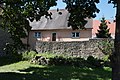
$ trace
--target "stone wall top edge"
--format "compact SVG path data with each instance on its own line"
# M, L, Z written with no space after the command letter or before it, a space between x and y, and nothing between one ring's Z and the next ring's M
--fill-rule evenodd
M105 38L96 38L94 39L90 39L86 41L37 41L37 43L80 43L84 42L82 43L86 42L90 42L93 41L91 42L96 41L94 42L98 41L109 40L113 40L115 39Z

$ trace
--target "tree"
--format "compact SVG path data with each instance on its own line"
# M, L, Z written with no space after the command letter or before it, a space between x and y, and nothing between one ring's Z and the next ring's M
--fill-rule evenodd
M65 2L67 6L66 7L67 10L69 11L70 15L68 22L68 26L72 26L73 30L78 29L85 29L84 25L88 22L84 19L89 18L95 18L96 17L96 13L100 12L99 11L99 10L96 6L97 3L99 3L99 0L63 0L64 4Z
M31 21L36 20L36 21L40 20L41 16L44 16L51 19L51 13L48 13L49 8L56 5L57 4L56 1L58 0L0 0L0 9L1 7L3 11L1 16L0 16L2 20L2 28L6 30L6 28L9 34L10 32L12 38L14 42L13 44L9 44L7 45L16 49L14 50L17 50L23 48L23 45L21 40L19 39L24 38L29 35L29 30L30 32L31 28L29 24L29 22L33 22ZM89 18L97 16L94 14L99 11L96 6L95 4L100 2L98 1L100 0L90 0L86 1L82 0L63 0L67 5L66 9L70 12L70 16L68 21L70 22L68 24L70 27L71 25L73 29L84 29L84 25L88 22L85 20L87 17Z
M115 36L114 45L114 49L115 49L111 57L112 67L112 80L119 80L120 78L120 0L111 0L108 2L114 3L117 11L116 14L116 27Z
M110 35L109 31L106 20L105 21L105 17L102 17L102 18L99 28L98 33L96 33L97 38L111 38L111 33Z
M88 12L88 14L92 14L91 13L93 14L95 12L99 12L98 8L97 10L95 3L94 5L95 1L97 3L100 1L98 0L64 0L66 2L68 9L68 10L71 14L69 22L69 24L75 28L76 29L80 28L77 26L81 26L80 24L84 25L82 24L86 23L85 20L86 15L88 17L90 16L86 14L83 13L87 13L87 12L88 11ZM120 0L108 0L108 3L110 3L114 4L114 8L115 6L117 11L116 14L116 27L115 36L114 45L114 49L115 49L112 55L111 55L112 71L112 80L119 80L120 78ZM78 25L76 22L78 22L77 20L80 16L81 19ZM91 1L90 2L89 6L92 6L90 7L88 7L88 5L87 5L84 4L89 3L89 1ZM85 7L86 6L87 8L89 10L87 10L86 11ZM79 6L81 7L80 10L79 12ZM82 11L81 8L82 8L83 8ZM73 24L76 23L76 25ZM89 11L92 10L94 11ZM84 8L85 10L84 12ZM76 18L77 16L78 18Z
M51 6L55 6L57 0L0 0L0 7L4 10L3 11L1 18L3 19L2 25L3 24L2 28L7 28L8 31L11 35L12 40L13 38L14 44L14 45L18 45L14 47L16 47L21 43L20 38L27 36L26 31L29 32L30 28L29 23L29 21L38 20L36 21L40 20L41 16L46 15L46 17L50 17L51 14L47 12ZM70 15L68 22L69 26L72 26L73 29L84 29L84 25L86 24L86 20L84 19L94 17L96 16L95 13L100 11L99 10L98 8L97 10L96 3L99 3L99 0L63 0L63 2L65 2L67 6L66 9L69 11ZM113 54L112 55L111 62L112 60L112 80L119 80L120 78L120 23L120 0L108 0L109 3L113 3L115 5L113 6L117 8L116 21L116 26L115 39L114 44L115 50ZM2 3L3 6L1 6ZM20 42L15 42L18 41Z
M29 36L29 32L31 29L31 25L30 27L29 22L33 22L31 21L36 20L36 21L40 20L41 16L47 15L46 16L46 17L50 17L51 14L48 13L48 9L49 10L51 6L55 6L56 4L56 0L0 0L0 7L2 10L2 15L0 16L1 20L1 26L5 31L6 29L9 34L10 34L13 41L13 44L7 44L8 48L5 50L9 50L7 49L9 48L14 51L9 51L12 52L17 53L17 50L21 49L25 46L22 43L21 38L25 38L25 37Z

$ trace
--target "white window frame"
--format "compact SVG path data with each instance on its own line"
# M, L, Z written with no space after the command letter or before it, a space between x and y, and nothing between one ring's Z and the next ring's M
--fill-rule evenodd
M72 38L80 38L80 32L76 32L72 32L71 34ZM76 35L74 37L73 34L73 33ZM79 35L78 37L77 35L78 33Z
M34 32L34 37L37 38L41 38L41 32Z

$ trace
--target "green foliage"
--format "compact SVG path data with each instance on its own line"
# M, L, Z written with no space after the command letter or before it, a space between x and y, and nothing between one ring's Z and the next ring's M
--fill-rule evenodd
M98 48L99 46L99 48L105 55L102 60L104 61L104 65L107 66L111 66L110 62L111 60L111 56L114 50L114 45L112 41L108 40L106 40L99 42Z
M87 64L88 62L87 66L90 67L94 68L99 67L103 67L104 65L104 61L100 59L94 58L93 56L89 56L87 59Z
M6 47L4 49L5 53L6 51L6 56L8 56L12 58L10 59L15 58L19 60L21 60L21 55L19 54L18 53L16 45L8 43L6 43Z
M84 27L87 22L85 19L88 18L95 18L96 17L96 13L99 13L99 9L96 7L96 3L99 3L99 0L63 0L64 4L65 2L67 6L66 7L67 10L69 11L70 15L68 22L68 26L73 26L71 27L75 30L76 29L85 29L85 27Z
M2 15L0 15L1 22L0 27L2 27L5 31L6 29L9 34L10 34L12 39L14 43L12 44L17 48L13 48L17 50L25 47L24 46L22 43L21 38L25 38L25 37L29 36L29 33L31 29L31 27L29 23L29 22L33 22L31 21L36 20L36 21L40 20L41 16L45 16L44 15L49 18L50 17L50 13L49 15L48 10L49 10L51 6L55 6L56 4L56 0L0 0L0 7L2 10Z
M109 67L111 67L110 55L105 55L102 60L104 61L104 66Z
M51 16L52 14L47 11L51 8L49 7L55 6L57 5L56 0L0 0L0 7L2 10L2 15L0 15L1 21L1 27L5 30L7 30L10 35L11 33L11 38L12 38L14 42L13 44L17 47L14 49L19 49L23 48L24 44L23 46L22 43L21 38L25 38L25 37L29 36L29 33L31 29L31 25L30 27L29 22L32 22L34 20L39 21L41 17L41 16L45 16L47 18L52 19ZM73 29L83 29L87 21L84 19L88 18L95 17L95 13L100 11L96 8L96 3L99 3L99 0L91 0L93 1L86 0L88 1L82 0L63 0L67 5L66 9L68 10L70 14L68 26L72 26Z
M107 23L104 17L103 16L99 27L98 33L96 33L96 37L99 38L111 38L111 33L109 33L109 29L108 28Z
M85 67L86 66L85 63L85 59L79 57L77 58L73 57L69 57L57 56L47 58L42 56L36 56L35 58L31 60L31 63L33 63L41 65L52 65L57 66L61 65L70 66Z
M22 55L22 59L25 60L30 60L35 57L37 53L34 51L27 51L21 54Z
M110 61L110 55L105 55L102 60L106 61Z
M96 67L99 68L97 67L101 68L105 66L110 66L110 62L106 63L108 62L103 60L104 59L99 59L92 57L94 56L89 56L86 61L84 58L78 57L70 57L60 56L56 56L52 57L54 56L51 56L47 57L49 56L44 56L36 55L31 61L31 63L42 65L52 65L57 66L61 65L68 66L81 67L96 68ZM52 55L54 55L53 53Z
M101 51L106 55L111 55L113 51L114 47L114 45L112 41L108 40L104 40L104 41L99 42L98 46Z
M40 53L35 56L42 56L48 58L54 58L56 56L62 56L62 55L50 53Z
M108 0L108 3L110 3L114 4L114 7L118 6L117 5L117 0Z
M48 11L50 8L51 7L57 5L56 0L24 0L16 0L18 1L12 0L0 0L0 9L1 7L3 11L1 16L0 17L2 20L2 27L3 29L7 29L10 34L11 34L11 38L13 39L14 43L17 47L21 48L21 46L22 42L21 42L20 38L24 38L29 35L29 30L30 32L31 28L29 24L29 21L37 20L36 21L40 20L41 16L45 16L44 15L48 18L52 18L51 17L52 14L48 13ZM86 18L92 18L96 16L95 14L96 12L98 13L99 11L96 6L96 3L99 3L99 0L63 0L63 2L67 4L66 9L69 11L70 15L69 21L68 25L73 27L73 29L84 29L84 25L86 24ZM116 0L109 0L109 3L113 3L115 4L117 3ZM20 46L17 46L18 45Z

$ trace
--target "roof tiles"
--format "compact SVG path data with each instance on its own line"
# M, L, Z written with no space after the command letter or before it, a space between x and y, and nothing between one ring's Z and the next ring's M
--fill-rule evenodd
M52 13L52 17L51 15L52 19L48 19L44 17L46 16L42 16L40 20L41 21L35 21L35 20L32 22L30 22L31 27L32 25L32 30L46 30L50 29L48 30L53 29L71 29L71 27L68 27L68 23L69 15L70 15L67 10L63 9L60 9L57 13L57 10L49 10L51 11L48 11ZM89 19L87 24L84 26L87 28L92 28L93 19ZM62 14L59 14L60 11Z

